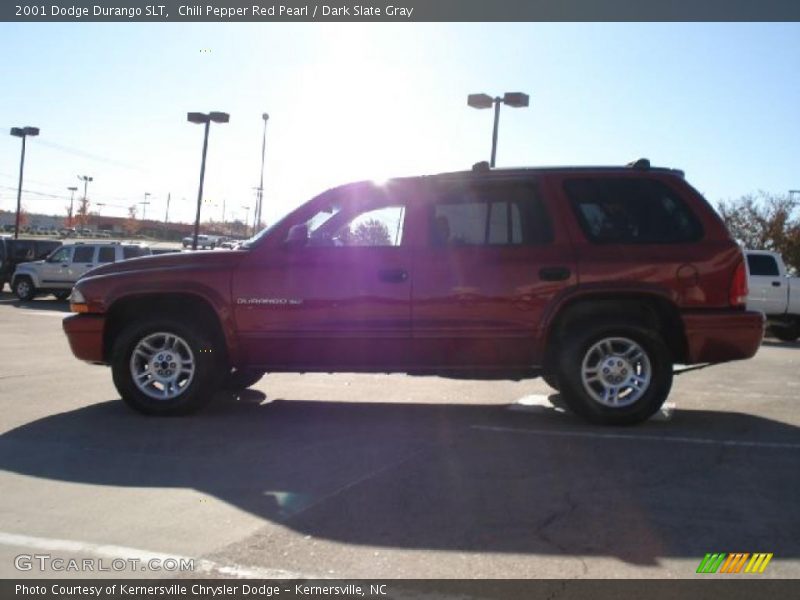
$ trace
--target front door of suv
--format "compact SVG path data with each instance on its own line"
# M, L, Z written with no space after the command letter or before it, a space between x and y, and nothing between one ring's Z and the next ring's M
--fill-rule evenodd
M69 268L72 258L73 246L63 246L47 257L39 268L39 276L40 286L45 288L50 287L64 287L70 279Z
M412 311L415 366L462 370L498 370L531 368L539 357L535 356L543 314L555 296L577 281L574 260L566 235L551 216L535 182L512 179L490 179L441 185L432 195L428 208L428 241L421 245L415 257Z
M242 349L248 364L276 370L365 370L401 368L408 361L410 340L411 249L405 244L406 205L379 186L362 184L331 192L301 209L281 232L282 239L273 245L260 246L251 251L234 276L232 294L236 321Z

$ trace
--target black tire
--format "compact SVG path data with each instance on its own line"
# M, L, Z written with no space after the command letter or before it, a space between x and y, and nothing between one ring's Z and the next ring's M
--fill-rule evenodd
M560 386L557 375L550 371L546 371L541 374L542 378L548 386L557 391L560 391Z
M61 290L63 291L58 291L53 293L53 294L57 300L62 301L66 300L70 295L71 294L71 290Z
M669 395L673 377L673 365L670 351L657 332L643 326L611 320L595 323L582 323L572 328L558 348L556 362L556 372L564 401L573 412L594 423L609 425L632 425L645 421L659 410ZM603 340L611 340L611 345L607 355L609 361L613 360L610 375L604 367L598 369L598 376L594 383L583 384L582 372L584 359L589 365L603 355L602 350L593 348ZM619 406L609 406L594 397L607 387L619 390ZM637 391L637 386L628 386L630 373L640 373L649 362L650 381ZM622 353L629 342L639 347L644 357L628 363ZM617 385L607 381L605 377L617 377ZM598 360L597 365L609 365ZM630 404L625 404L626 398L631 399ZM612 369L623 369L615 373Z
M800 336L800 324L795 323L787 326L771 326L770 331L774 337L783 342L796 342Z
M190 414L200 409L210 401L218 388L224 371L218 358L222 352L214 352L216 344L208 335L195 326L179 318L160 317L144 319L132 324L121 332L113 345L111 365L114 383L124 402L133 409L144 414L169 416ZM154 398L146 394L134 383L131 368L131 359L137 344L151 334L164 333L176 336L183 340L193 356L194 362L194 370L191 380L185 383L185 387L174 398L166 399Z
M14 292L20 301L28 301L33 299L36 294L36 289L31 278L27 276L19 276L14 281Z
M223 389L231 391L240 391L249 388L257 383L266 373L260 371L238 370L228 375L222 385Z

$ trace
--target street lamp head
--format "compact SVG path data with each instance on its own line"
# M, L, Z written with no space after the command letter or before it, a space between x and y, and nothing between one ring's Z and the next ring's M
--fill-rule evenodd
M529 97L526 93L516 92L514 93L505 93L503 99L503 103L509 106L514 107L529 107Z
M206 123L209 119L208 115L198 112L188 112L187 115L187 121L197 124L202 124Z
M468 105L473 108L480 109L491 108L494 101L492 97L486 94L481 93L479 94L470 94L468 97Z
M265 121L267 121L269 118L268 112L267 114L266 112L262 114L262 119Z
M208 116L211 121L217 123L228 123L230 118L230 114L223 112L210 112Z
M22 128L17 127L11 128L10 133L13 136L22 138L28 136L38 136L40 131L39 128L27 126Z
M66 189L73 192L78 190L79 189L75 186L70 186Z

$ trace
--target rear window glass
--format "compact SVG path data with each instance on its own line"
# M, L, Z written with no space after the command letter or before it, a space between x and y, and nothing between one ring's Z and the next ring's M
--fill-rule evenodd
M115 247L103 247L99 248L98 258L98 262L102 263L106 263L115 262Z
M764 255L747 255L748 267L751 275L760 276L779 276L779 269L776 261L772 256Z
M90 246L77 246L74 251L72 263L90 263L93 261L94 253L95 248Z
M133 258L149 255L150 253L148 248L137 246L123 246L123 255L124 259L128 259ZM198 235L198 239L202 238Z
M699 241L703 235L702 227L685 203L667 186L655 180L624 178L582 178L565 181L564 186L583 231L590 240L597 243L671 243Z
M460 190L448 190L433 207L430 225L430 239L433 246L484 245L504 246L545 244L552 241L552 230L549 218L533 185L513 182L498 182L477 186L466 186Z

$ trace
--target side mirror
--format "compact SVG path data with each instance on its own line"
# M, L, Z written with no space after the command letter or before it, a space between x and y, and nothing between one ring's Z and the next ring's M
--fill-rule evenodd
M307 223L293 225L289 230L285 243L288 249L293 249L303 247L307 244L309 237L309 229Z

